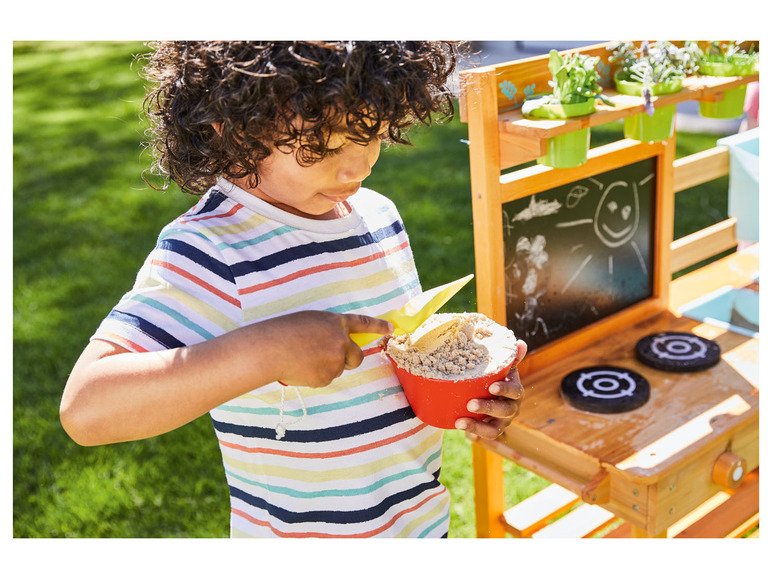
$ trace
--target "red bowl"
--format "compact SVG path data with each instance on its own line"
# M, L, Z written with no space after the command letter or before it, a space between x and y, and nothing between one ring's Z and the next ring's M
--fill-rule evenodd
M455 429L455 423L458 418L469 417L476 419L484 419L485 415L468 411L466 407L470 400L478 398L496 398L488 390L489 386L496 381L504 381L514 361L497 373L476 378L456 381L435 379L414 375L399 367L388 354L412 409L418 418L429 425L445 429Z

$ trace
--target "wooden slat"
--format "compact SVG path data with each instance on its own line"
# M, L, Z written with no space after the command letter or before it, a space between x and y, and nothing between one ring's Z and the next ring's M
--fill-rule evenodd
M747 538L758 538L758 527L760 519L759 513L756 513L728 534L727 533L726 538L742 538L743 535L755 527L756 527L756 531Z
M731 496L682 531L675 535L678 538L694 538L698 537L717 538L728 536L739 527L744 526L745 522L753 518L759 511L759 470L748 474L742 485L733 491Z
M574 493L556 484L551 484L535 494L525 499L505 512L503 516L507 531L514 536L520 538L530 537L535 532L545 527L548 523L580 502L580 498Z
M678 192L710 181L728 175L730 168L730 157L728 147L719 146L678 159L673 163L674 175L674 191Z
M751 279L758 279L760 265L759 252L759 245L755 244L711 263L710 265L691 272L678 278L671 283L669 309L676 313L685 305L715 290L728 285L737 288L756 286L759 284L748 284Z
M552 449L537 454L538 460L517 451L512 447L517 446L519 450L523 450L523 446L535 446L533 444L521 439L514 443L510 431L506 431L495 440L481 439L474 444L484 447L497 454L532 472L537 475L561 486L580 496L585 485L596 473L599 467L597 461L592 460L586 461L580 453L575 453L576 462L568 458L563 466L575 473L580 473L584 480L577 480L556 467L552 466ZM565 458L565 455L561 454L561 458ZM533 447L528 449L533 451Z
M737 245L736 235L735 231L737 219L732 217L674 241L670 244L671 256L670 272L673 273L730 249L734 249Z
M614 521L615 517L612 513L596 505L582 505L543 529L533 534L531 538L575 538L588 537L599 531Z
M602 538L623 538L627 539L631 538L632 534L632 527L629 522L625 522L613 529L603 536Z
M628 165L635 162L662 154L665 148L661 142L643 143L628 138L588 150L587 163L578 167L557 169L540 165L536 165L513 172L501 175L500 179L501 191L500 203L505 203L569 183L581 178Z

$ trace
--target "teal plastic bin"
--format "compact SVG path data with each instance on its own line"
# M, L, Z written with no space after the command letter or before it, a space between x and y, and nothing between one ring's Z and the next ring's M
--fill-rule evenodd
M717 140L717 144L729 147L730 162L728 209L729 217L737 217L736 235L739 242L759 242L759 127L750 130Z
M738 333L759 339L759 292L745 288L735 288L731 286L725 286L679 308L679 313L684 316Z

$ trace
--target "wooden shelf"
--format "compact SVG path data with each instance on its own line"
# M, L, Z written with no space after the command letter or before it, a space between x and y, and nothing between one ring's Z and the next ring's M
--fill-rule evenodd
M519 109L499 114L499 131L519 137L535 139L545 139L589 127L597 126L622 119L645 111L642 97L620 94L615 89L607 88L602 94L616 105L612 107L598 101L596 112L590 115L563 120L532 120L524 118ZM724 91L758 80L759 74L749 76L721 77L691 76L684 79L682 90L678 93L653 97L653 105L658 108L693 100L702 101L718 101Z

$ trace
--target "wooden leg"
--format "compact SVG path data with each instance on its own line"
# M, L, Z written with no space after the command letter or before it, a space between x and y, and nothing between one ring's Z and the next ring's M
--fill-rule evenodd
M487 450L477 443L472 443L472 451L475 494L475 509L477 536L481 538L504 538L506 534L501 518L504 508L504 490L502 457Z
M644 530L632 524L630 527L631 534L631 538L667 538L667 530L666 530L659 534L655 535L651 535Z

